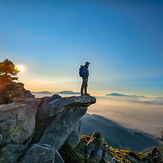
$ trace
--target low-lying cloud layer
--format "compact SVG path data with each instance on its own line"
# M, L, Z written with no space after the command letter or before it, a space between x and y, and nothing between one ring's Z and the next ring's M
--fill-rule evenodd
M105 96L96 96L97 100L96 104L89 107L88 112L88 113L93 114L97 114L103 116L107 118L115 121L129 128L133 128L136 130L140 130L156 136L160 136L160 133L163 128L162 123L163 125L163 98L161 97L150 97L133 95L129 95L114 93L112 95L112 93Z
M128 95L116 93L112 93L110 94L106 94L106 96L115 97L116 99L116 96L118 100L124 100L129 102L138 103L149 105L162 105L163 107L163 97L150 97L142 96L132 95ZM117 97L123 97L125 98L121 98L121 99Z

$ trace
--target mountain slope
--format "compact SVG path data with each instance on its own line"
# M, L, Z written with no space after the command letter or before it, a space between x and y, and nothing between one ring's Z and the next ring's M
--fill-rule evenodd
M98 131L102 133L102 135L105 139L107 143L115 148L129 148L132 150L137 151L141 151L151 146L155 146L159 145L155 140L146 136L142 134L137 132L131 133L125 128L114 122L110 120L108 120L100 116L98 118L98 115L87 115L82 118L81 127L81 134L91 135L94 131Z

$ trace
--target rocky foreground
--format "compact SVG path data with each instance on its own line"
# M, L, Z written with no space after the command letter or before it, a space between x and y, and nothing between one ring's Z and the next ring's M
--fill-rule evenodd
M36 98L33 96L24 96L8 104L0 105L0 163L70 163L105 163L112 162L110 163L125 162L151 162L155 160L154 162L161 162L161 153L157 149L146 157L142 154L135 154L134 152L127 150L117 150L107 145L104 139L101 138L101 134L98 132L94 132L92 136L80 136L80 123L81 117L87 112L87 107L96 102L96 98L91 96L65 97L63 98L56 94L51 97Z
M64 98L56 94L49 98L20 98L16 100L9 104L0 105L0 163L14 163L18 162L23 163L31 163L35 162L39 163L52 162L64 162L60 155L58 151L65 142L66 140L74 146L80 141L80 136L78 130L80 126L80 119L86 112L88 106L96 102L96 98L89 96L84 96Z

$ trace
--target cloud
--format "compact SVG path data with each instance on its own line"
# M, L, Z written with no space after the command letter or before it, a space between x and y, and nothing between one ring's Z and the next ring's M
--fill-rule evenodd
M163 101L157 100L149 100L145 101L133 100L127 100L131 102L144 104L149 105L163 105Z
M161 105L162 107L163 103L163 97L148 97L142 96L132 95L128 95L116 93L112 93L110 94L106 94L105 98L106 97L110 97L111 98L112 96L112 100L117 100L126 101L134 103L138 103L148 105ZM123 97L125 98L122 98Z
M157 97L157 99L163 99L163 97Z

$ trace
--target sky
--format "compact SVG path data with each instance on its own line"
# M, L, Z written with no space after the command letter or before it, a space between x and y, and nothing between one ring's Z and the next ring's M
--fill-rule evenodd
M71 90L76 92L80 92L81 79L78 74L80 65L84 65L87 60L91 63L89 69L90 73L88 91L93 95L105 95L113 92L131 95L155 96L163 97L163 21L163 1L159 0L103 0L99 1L93 0L73 1L69 0L65 1L49 0L20 0L0 0L0 61L7 59L11 60L16 65L23 65L24 71L19 74L19 81L25 83L25 88L34 91L47 91L54 92L66 90Z

